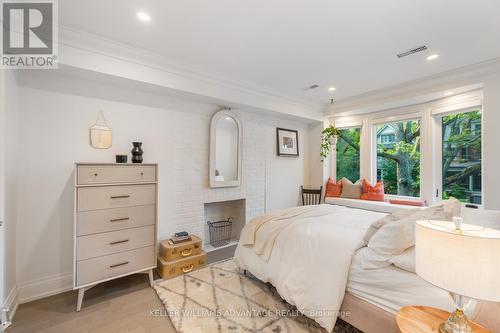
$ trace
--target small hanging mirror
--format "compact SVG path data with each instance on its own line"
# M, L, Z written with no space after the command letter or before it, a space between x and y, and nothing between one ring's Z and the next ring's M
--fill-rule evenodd
M108 127L105 119L102 110L100 110L95 124L90 128L90 143L93 148L100 149L109 149L112 145L112 128Z

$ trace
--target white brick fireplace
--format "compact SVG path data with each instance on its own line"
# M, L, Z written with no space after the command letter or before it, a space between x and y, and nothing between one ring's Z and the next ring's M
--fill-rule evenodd
M174 218L169 224L170 232L184 230L200 236L204 241L204 247L209 243L206 213L207 204L218 202L229 202L241 199L244 203L244 218L245 222L270 210L283 207L266 207L266 186L270 180L265 177L271 177L274 182L279 179L273 175L277 172L282 174L291 173L294 165L300 173L291 181L308 182L303 177L308 167L305 162L307 158L307 134L303 131L308 129L303 123L277 119L272 117L263 117L256 114L235 111L242 122L243 143L242 166L242 185L237 187L213 188L208 187L209 151L209 124L213 112L201 114L186 115L185 126L178 126L178 132L174 134L176 149L176 160L174 161L175 183L176 188ZM298 129L300 144L302 150L299 158L285 158L276 156L276 126L283 126ZM298 200L300 184L293 184L293 189L289 190L284 189L283 197L292 197L292 205ZM277 163L286 167L285 171L276 167ZM158 236L163 237L168 236L164 234ZM189 130L184 129L189 126ZM277 184L286 187L286 185Z

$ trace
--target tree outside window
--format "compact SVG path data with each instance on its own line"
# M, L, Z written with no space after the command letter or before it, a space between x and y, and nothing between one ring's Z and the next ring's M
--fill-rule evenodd
M336 151L337 179L346 178L355 183L360 177L360 138L361 128L348 128L346 129L340 129L339 139L337 144Z
M481 184L482 180L481 173L481 112L478 110L470 112L467 112L449 115L442 117L442 174L443 178L442 191L442 195L443 199L454 197L464 202L470 203L481 204L482 200Z
M380 124L376 126L377 146L377 180L384 180L384 189L386 194L416 197L420 196L420 120L408 120L403 121Z

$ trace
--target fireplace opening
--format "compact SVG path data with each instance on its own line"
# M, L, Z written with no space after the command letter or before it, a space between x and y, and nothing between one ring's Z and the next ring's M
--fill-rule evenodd
M240 234L246 222L246 199L238 199L236 200L232 200L204 203L204 210L205 225L204 234L204 248L206 252L213 251L227 247L236 245L239 239ZM211 225L208 223L212 223L212 237L210 233Z

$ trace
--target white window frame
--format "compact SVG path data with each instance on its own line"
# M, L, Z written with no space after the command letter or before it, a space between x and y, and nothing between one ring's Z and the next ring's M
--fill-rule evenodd
M391 115L383 117L372 119L370 123L371 131L371 180L372 183L376 183L377 179L377 134L376 127L381 124L398 122L410 120L416 120L420 121L420 136L422 141L423 134L427 135L424 125L424 111L418 111L414 112L401 114ZM406 196L390 194L385 194L386 199L419 199L423 198L423 187L421 182L420 187L420 193L418 197ZM420 177L422 180L423 166L423 150L424 148L421 141L420 145Z
M432 116L434 139L433 149L434 153L434 202L441 201L443 188L442 185L443 178L442 161L442 118L447 115L465 113L479 110L482 116L483 110L482 99L476 99L471 103L469 100L466 104L458 103L453 106L455 107L450 106L445 109L432 109ZM481 145L481 204L477 204L469 203L480 207L484 207L484 186L485 179L483 169L484 171L484 150ZM481 133L481 143L484 143L484 130ZM483 127L483 117L481 117L481 131ZM468 203L464 203L463 205L470 204Z
M354 115L347 115L329 118L335 120L337 128L361 126L360 155L360 177L374 184L376 180L376 140L375 125L382 123L400 121L411 119L419 119L421 123L420 144L420 199L425 201L429 205L441 199L434 196L437 188L440 192L442 180L437 177L441 172L441 155L437 156L437 149L441 149L441 124L436 124L436 116L456 112L464 112L468 110L476 110L483 105L483 95L482 88L453 96L444 98L431 102ZM330 176L336 176L336 154L331 154L330 167ZM482 201L485 202L485 177L482 177ZM482 133L482 141L484 144L484 125L481 121ZM482 167L484 172L484 149L482 149ZM392 195L385 195L388 199L400 197Z

